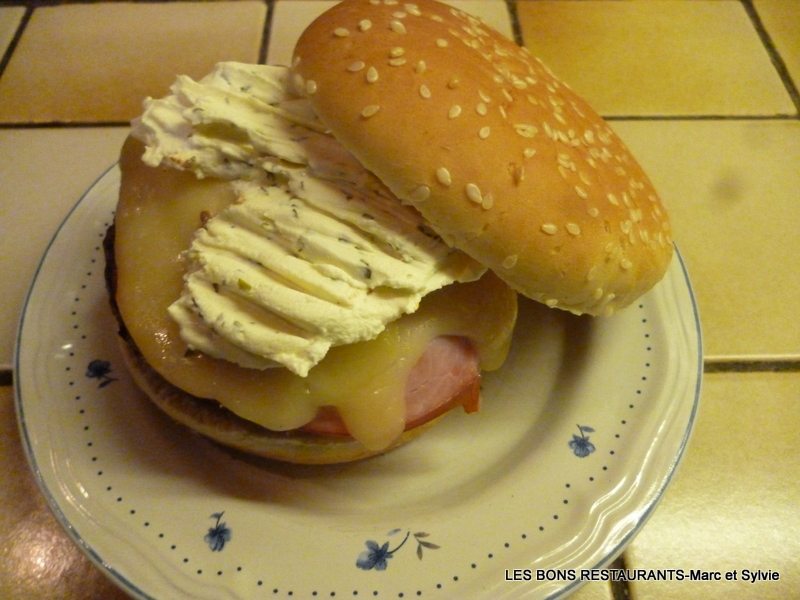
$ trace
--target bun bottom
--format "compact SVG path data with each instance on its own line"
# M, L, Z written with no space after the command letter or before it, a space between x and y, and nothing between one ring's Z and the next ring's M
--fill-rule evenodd
M273 431L241 418L212 400L198 398L171 384L146 362L132 341L120 336L118 340L126 366L138 387L165 413L177 422L224 446L260 457L297 464L314 465L335 464L359 460L386 452L410 441L423 433L437 422L443 415L413 429L407 430L388 447L378 451L369 450L356 440L347 436L319 435L298 430L283 432Z

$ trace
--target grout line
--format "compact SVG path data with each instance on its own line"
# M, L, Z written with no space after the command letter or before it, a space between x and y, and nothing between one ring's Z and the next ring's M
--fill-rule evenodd
M276 8L276 0L266 0L267 8L267 13L262 36L261 45L259 50L258 61L259 64L266 64L268 59L269 43L271 38L275 8Z
M797 86L793 80L783 59L775 46L773 41L762 21L760 16L752 1L754 0L741 0L742 5L767 52L771 61L783 83L790 98L794 104L798 115L800 115L800 92Z
M514 42L520 47L524 47L524 42L517 9L517 2L514 0L505 0L506 7L510 18L512 29Z
M0 130L9 129L37 129L44 128L55 129L64 128L68 129L73 128L117 127L130 127L130 121L100 121L92 122L82 121L78 122L60 121L59 122L51 121L49 122L35 122L13 123L6 123L0 122Z
M800 361L796 360L727 360L723 361L704 361L704 373L720 373L741 372L745 373L764 372L777 372L781 373L792 372L800 372Z
M750 115L721 115L709 114L687 115L602 115L602 118L607 121L738 121L795 120L800 119L800 113L798 114Z
M611 596L613 600L630 600L631 596L629 587L627 581L623 578L612 578L609 585L610 585ZM606 568L612 569L623 570L627 568L623 552Z
M0 60L0 78L1 78L12 56L33 13L33 8L29 6L25 6L25 11L9 44L5 52Z
M13 371L9 368L5 368L5 365L0 371L0 387L13 386Z

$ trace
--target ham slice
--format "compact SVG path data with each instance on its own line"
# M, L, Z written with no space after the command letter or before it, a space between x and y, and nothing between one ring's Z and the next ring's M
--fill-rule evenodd
M476 349L469 339L457 336L440 336L433 339L410 373L405 389L406 415L406 431L421 425L459 405L468 413L478 411L480 401L480 360ZM348 435L346 427L334 407L322 407L314 420L301 428L309 432L326 435Z

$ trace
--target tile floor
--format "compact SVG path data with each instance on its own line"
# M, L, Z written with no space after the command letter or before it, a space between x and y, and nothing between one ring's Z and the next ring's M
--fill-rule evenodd
M588 598L789 598L800 586L800 533L798 526L800 463L792 447L800 424L800 332L795 299L800 295L800 168L800 4L795 0L520 0L466 0L459 3L511 36L515 34L611 121L650 174L672 214L677 243L688 264L703 321L707 374L698 422L686 457L655 515L621 558L628 568L770 569L781 572L779 582L635 582L613 588L593 582L575 595ZM162 95L178 72L200 76L220 59L287 63L293 42L306 23L331 3L321 0L66 3L13 0L0 5L0 270L6 276L0 312L0 368L9 383L17 320L29 284L48 241L81 193L114 161L129 119L137 115L144 95ZM13 426L12 387L1 387L3 433L0 459L15 483L0 490L0 597L28 598L113 597L108 583L71 547L34 491ZM33 553L44 548L62 571L46 571Z

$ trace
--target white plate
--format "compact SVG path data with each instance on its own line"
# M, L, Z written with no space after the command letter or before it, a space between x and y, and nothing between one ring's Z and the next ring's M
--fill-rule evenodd
M702 370L700 329L696 307L680 255L675 258L665 279L632 307L609 319L578 318L524 301L512 351L503 371L485 376L484 409L477 415L453 414L423 438L386 455L351 465L318 468L277 465L236 456L171 423L137 390L122 367L104 286L102 238L112 219L120 179L114 166L79 201L54 237L38 269L25 306L17 341L16 376L17 408L28 456L45 496L70 535L107 574L134 597L177 600L183 598L538 598L558 596L578 588L581 571L607 565L640 529L662 495L685 448L697 408Z

